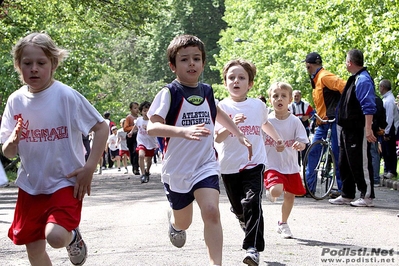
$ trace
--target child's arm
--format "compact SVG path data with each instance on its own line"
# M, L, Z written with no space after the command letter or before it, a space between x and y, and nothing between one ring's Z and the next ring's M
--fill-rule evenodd
M275 129L273 125L268 121L266 123L262 125L262 130L275 140L277 142L276 149L278 152L282 152L283 151L285 147L283 141L278 133Z
M298 151L301 151L305 149L306 148L306 144L298 141L295 141L293 145L292 144L292 148Z
M82 200L85 194L90 195L91 189L91 183L93 176L93 174L102 155L104 150L104 145L107 141L109 133L109 128L105 122L97 122L91 130L95 132L93 140L92 148L90 154L86 163L82 168L79 168L67 175L67 179L68 178L76 176L76 181L74 189L74 197Z
M148 123L147 127L147 131L148 135L152 136L163 137L179 137L184 138L190 140L201 140L200 136L201 137L207 136L211 134L210 129L206 128L204 123L195 125L188 127L180 127L176 126L166 125L164 120L161 116L157 115L152 115Z
M22 126L22 122L23 122L22 118L19 118L15 127L12 133L9 137L7 141L3 144L2 149L4 155L8 158L13 158L17 155L18 151L18 146L20 139Z
M221 128L221 129L215 132L215 142L220 143L226 139L229 136L230 132L230 131L225 128ZM236 114L233 119L232 119L235 125L239 125L237 124L242 123L245 121L246 117L244 114L240 113L241 114Z
M248 159L251 160L252 156L252 145L245 136L238 128L236 125L225 112L218 107L217 108L217 113L216 120L230 132L235 135L236 135L241 144L242 144L247 147L249 153L248 155Z
M134 125L131 130L132 131L128 132L127 136L130 138L131 136L132 138L133 133L137 131L138 131L138 127L135 125Z

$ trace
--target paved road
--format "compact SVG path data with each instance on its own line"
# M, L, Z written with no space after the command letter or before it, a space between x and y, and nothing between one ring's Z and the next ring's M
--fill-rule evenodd
M96 175L93 183L92 196L85 198L80 229L89 249L89 256L85 265L119 265L138 266L145 265L168 266L191 266L208 265L207 256L204 244L202 223L197 205L195 205L193 223L187 232L187 242L183 248L178 249L171 245L168 238L166 214L168 205L160 180L159 165L153 168L150 182L142 185L137 177L128 178L115 170L105 170L102 175ZM319 201L306 198L297 198L289 223L295 239L282 239L275 231L281 208L281 197L274 205L263 198L263 206L265 221L265 231L266 249L261 255L261 265L277 266L302 265L399 265L399 243L398 239L399 231L399 192L380 186L376 191L375 208L358 208L347 206L334 206L329 204L327 200ZM14 246L6 235L13 213L17 189L11 186L6 188L0 188L0 266L28 265L24 246ZM221 216L224 233L224 243L223 264L228 266L243 265L242 260L245 252L241 248L243 234L234 216L230 213L228 200L222 188L220 203ZM70 265L65 249L55 250L48 246L48 252L53 261L53 265ZM356 256L339 257L343 259L350 259L349 263L323 263L321 259L338 257L327 257L339 250L351 252ZM388 251L386 256L360 256L357 250L361 249L362 254L370 253L372 248L388 250L394 249L393 256ZM395 260L383 264L380 259ZM321 256L323 249L325 254ZM359 264L354 263L359 260Z

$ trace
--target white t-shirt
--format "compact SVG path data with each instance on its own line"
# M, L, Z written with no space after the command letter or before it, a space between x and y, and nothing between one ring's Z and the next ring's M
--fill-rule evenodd
M143 117L139 117L135 122L138 130L137 133L137 145L143 145L147 150L156 149L158 146L158 142L156 137L150 136L148 135L147 130L147 125L149 120L144 120Z
M297 141L304 143L308 143L309 142L306 131L300 119L292 114L291 113L287 119L281 120L275 118L275 114L273 111L269 116L269 121L280 135L284 142L285 148L283 152L277 152L275 147L276 145L275 141L271 137L266 134L265 144L267 155L268 160L267 169L275 170L283 174L292 174L300 172L300 167L298 163L298 151L291 148L295 141Z
M20 188L31 195L44 194L50 194L64 187L75 185L75 178L67 179L66 175L81 167L86 163L82 146L82 134L87 135L92 127L98 122L104 121L103 117L96 110L80 93L59 81L55 81L48 89L37 93L30 93L25 85L10 95L5 108L2 120L0 134L2 144L6 141L13 131L19 117L23 118L23 125L21 139L18 145L18 149L21 162L16 183Z
M111 151L115 151L117 150L119 145L118 140L118 136L116 134L112 134L108 137L107 144L108 142L108 146Z
M119 150L127 151L128 149L126 140L127 134L127 132L124 132L123 128L122 128L117 131L117 136L119 140Z
M201 138L201 141L189 140L182 138L170 138L165 150L161 176L163 182L169 184L171 190L180 193L187 193L195 184L208 177L214 175L220 175L220 169L213 146L213 140L214 124L210 116L210 104L205 100L199 105L193 105L184 99L181 107L177 115L175 126L182 127L193 123L197 124L198 118L193 117L194 113L206 114L201 121L205 121L205 126L213 133L206 137ZM147 114L150 117L155 114L165 119L169 111L171 102L170 100L171 96L168 88L163 88L156 96Z
M219 102L218 106L232 118L237 114L242 113L247 117L245 121L237 125L252 145L253 153L251 161L248 160L248 151L246 147L240 143L236 136L231 133L229 135L222 143L215 143L215 147L218 152L218 156L221 168L221 174L227 174L238 173L240 170L253 168L258 165L267 163L267 159L264 144L264 136L262 128L263 124L267 123L268 119L268 111L266 106L260 99L248 98L242 102L236 102L229 98L227 98ZM217 131L223 127L217 122L214 130Z

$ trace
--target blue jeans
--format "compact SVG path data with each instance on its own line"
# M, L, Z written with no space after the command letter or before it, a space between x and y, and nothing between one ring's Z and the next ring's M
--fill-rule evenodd
M316 185L316 177L314 173L315 168L321 153L321 148L319 149L312 149L308 157L308 162L306 170L306 179L308 182L308 186L311 191L315 191ZM333 153L335 158L336 166L336 178L339 192L341 191L342 185L338 166L339 152L338 142L337 131L336 123L332 123L331 138L331 144ZM328 124L322 124L317 127L314 134L313 138L312 143L316 142L317 140L326 139L329 126Z
M380 173L380 155L378 149L378 145L381 138L380 137L376 137L378 141L373 143L369 143L370 145L370 151L372 159L373 172L374 184L379 184L380 182L379 171Z

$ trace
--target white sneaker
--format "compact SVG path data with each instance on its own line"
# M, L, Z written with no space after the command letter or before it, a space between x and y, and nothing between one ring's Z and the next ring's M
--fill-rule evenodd
M273 203L277 201L276 200L277 198L272 196L269 190L270 189L266 189L266 197L269 201Z
M334 205L348 205L352 203L350 202L354 200L353 199L345 198L341 196L338 197L334 199L329 199L329 203L333 204Z
M168 212L168 219L169 227L168 234L171 242L174 246L179 248L183 247L186 241L186 234L185 230L182 230L178 231L175 229L174 229L170 220L172 213L172 212L170 209Z
M259 253L256 248L251 247L246 250L246 254L244 258L243 263L244 263L250 266L258 266L259 264Z
M373 200L374 199L368 198L360 198L355 201L353 201L349 204L352 206L357 207L374 207Z
M293 238L293 236L287 223L281 223L283 224L278 223L277 232L277 233L281 234L281 235L284 239Z

